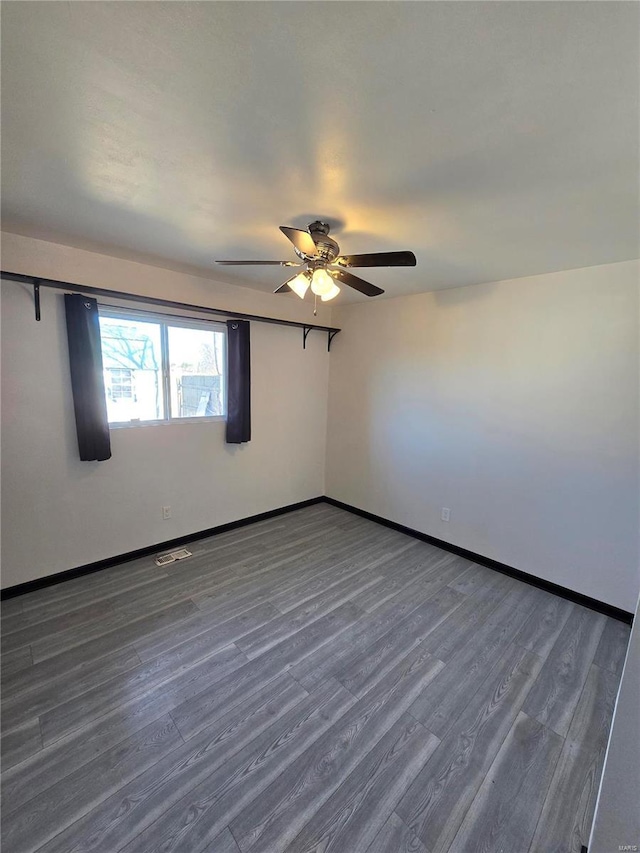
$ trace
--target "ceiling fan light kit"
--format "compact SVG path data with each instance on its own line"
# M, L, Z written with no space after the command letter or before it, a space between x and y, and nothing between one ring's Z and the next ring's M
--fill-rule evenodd
M338 281L370 297L382 294L382 289L348 272L345 267L388 267L417 265L415 255L408 251L371 253L358 255L341 255L338 243L329 236L330 225L316 221L309 225L307 231L280 225L280 230L290 241L301 263L289 261L234 261L220 260L215 262L224 265L257 265L306 266L305 270L298 273L276 289L274 293L294 292L303 300L309 287L315 298L319 297L325 303L336 297L340 292Z

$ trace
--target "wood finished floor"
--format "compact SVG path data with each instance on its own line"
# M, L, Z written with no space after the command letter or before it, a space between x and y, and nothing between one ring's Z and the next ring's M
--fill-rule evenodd
M329 505L321 504L192 544L193 558L161 569L145 558L9 600L2 604L2 839L6 851L54 853L263 853L578 853L588 837L629 628L621 623Z

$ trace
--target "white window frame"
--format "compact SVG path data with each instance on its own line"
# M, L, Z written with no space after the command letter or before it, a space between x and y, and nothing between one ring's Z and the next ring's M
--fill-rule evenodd
M182 317L174 315L108 306L99 306L99 316L110 319L122 319L134 321L154 323L160 326L161 356L161 366L160 370L162 381L165 417L160 419L137 420L109 422L109 429L137 428L151 426L200 423L225 422L227 418L228 350L228 340L226 323ZM169 355L169 342L168 327L189 328L209 331L223 334L223 352L222 391L221 395L223 414L186 417L173 416L171 410L171 381Z

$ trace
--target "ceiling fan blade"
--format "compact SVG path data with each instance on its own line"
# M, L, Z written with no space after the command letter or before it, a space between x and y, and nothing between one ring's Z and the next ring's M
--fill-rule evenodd
M293 261L271 261L267 260L263 261L259 260L216 260L215 263L222 265L273 265L290 267L303 265Z
M343 283L370 297L373 297L384 293L384 290L342 269L332 270L331 276L339 280Z
M284 226L280 226L281 231L293 244L301 253L312 257L317 254L317 246L308 232L302 230Z
M385 267L408 266L416 266L416 258L412 251L395 251L393 252L385 252L351 255L344 255L337 258L333 261L333 264L348 267Z

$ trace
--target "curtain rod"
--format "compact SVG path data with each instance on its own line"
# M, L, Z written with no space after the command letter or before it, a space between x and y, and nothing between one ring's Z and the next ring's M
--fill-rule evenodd
M139 295L103 288L31 276L5 271L0 271L0 279L29 285L34 287L35 319L40 321L40 287L46 287L80 293L93 294L105 297L119 299L181 310L190 310L214 315L265 323L301 328L303 332L303 348L306 348L306 339L310 331L317 330L327 333L327 348L330 352L331 342L340 329L296 321L272 318L259 315L249 314L176 301Z

